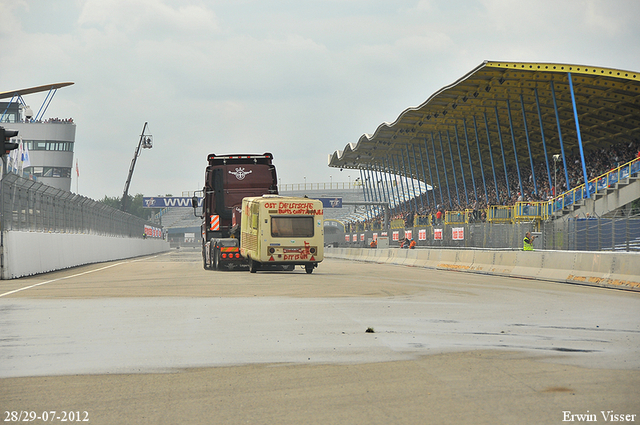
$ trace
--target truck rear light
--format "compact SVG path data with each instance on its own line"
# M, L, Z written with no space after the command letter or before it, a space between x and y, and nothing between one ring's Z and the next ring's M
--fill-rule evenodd
M271 247L268 248L268 253L271 254L275 253L275 248Z
M239 253L237 253L236 252L235 257L239 259L241 257Z
M313 254L317 253L316 252L316 248L315 247L311 247L310 249L310 253Z
M223 258L227 258L227 254L226 253L222 253L221 256Z

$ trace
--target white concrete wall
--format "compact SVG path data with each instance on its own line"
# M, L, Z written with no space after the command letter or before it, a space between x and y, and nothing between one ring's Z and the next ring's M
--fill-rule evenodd
M640 291L640 253L613 252L563 251L540 250L536 251L464 250L448 249L417 249L413 250L399 249L336 248L325 248L325 257L413 266L447 270L453 270L514 277L520 277L561 282L582 284Z
M167 241L151 238L144 239L138 238L110 237L93 235L10 231L4 231L3 236L3 258L2 279L10 279L82 265L134 257L168 251L170 246Z

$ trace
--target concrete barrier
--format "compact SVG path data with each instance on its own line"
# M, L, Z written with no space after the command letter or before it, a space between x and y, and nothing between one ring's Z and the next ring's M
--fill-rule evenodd
M328 258L339 258L447 270L470 272L512 277L537 279L567 283L574 283L605 287L640 291L640 253L614 252L560 251L524 251L429 249L406 250L402 249L382 249L368 250L349 248L327 248L324 255Z
M582 252L577 252L573 268L566 279L569 282L591 284L595 284L601 286L627 288L634 288L640 291L640 258L636 258L635 262L627 260L625 256L614 252L601 252L596 255L590 256Z
M78 234L7 231L2 233L2 267L0 275L0 279L10 279L88 264L142 256L169 250L169 243L165 240L153 238L131 238Z
M510 273L510 276L517 277L523 277L534 278L538 277L543 267L543 262L544 252L540 251L511 251L515 256L514 265ZM507 253L505 260L505 263L510 263L512 262L506 259L510 257Z
M544 257L542 267L537 276L542 279L555 280L561 280L566 281L573 272L576 265L577 251L569 251L565 252L559 251L542 251ZM589 253L592 258L596 258L599 253L593 252Z

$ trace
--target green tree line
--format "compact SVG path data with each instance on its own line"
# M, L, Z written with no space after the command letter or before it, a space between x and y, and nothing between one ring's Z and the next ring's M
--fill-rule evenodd
M143 208L143 194L136 194L135 196L127 195L128 197L126 212L133 215L147 220L151 218L153 214L157 213L159 209L155 208L156 209ZM110 197L105 195L105 197L99 201L118 210L122 209L122 197Z

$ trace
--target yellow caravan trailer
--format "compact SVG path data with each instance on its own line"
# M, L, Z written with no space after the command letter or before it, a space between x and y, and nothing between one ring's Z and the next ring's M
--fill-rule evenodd
M242 200L240 253L249 263L251 272L255 273L258 269L276 269L293 270L296 265L303 265L309 275L323 258L324 245L323 220L323 206L321 201L307 198L289 197L274 195L266 195L259 197L247 197Z

